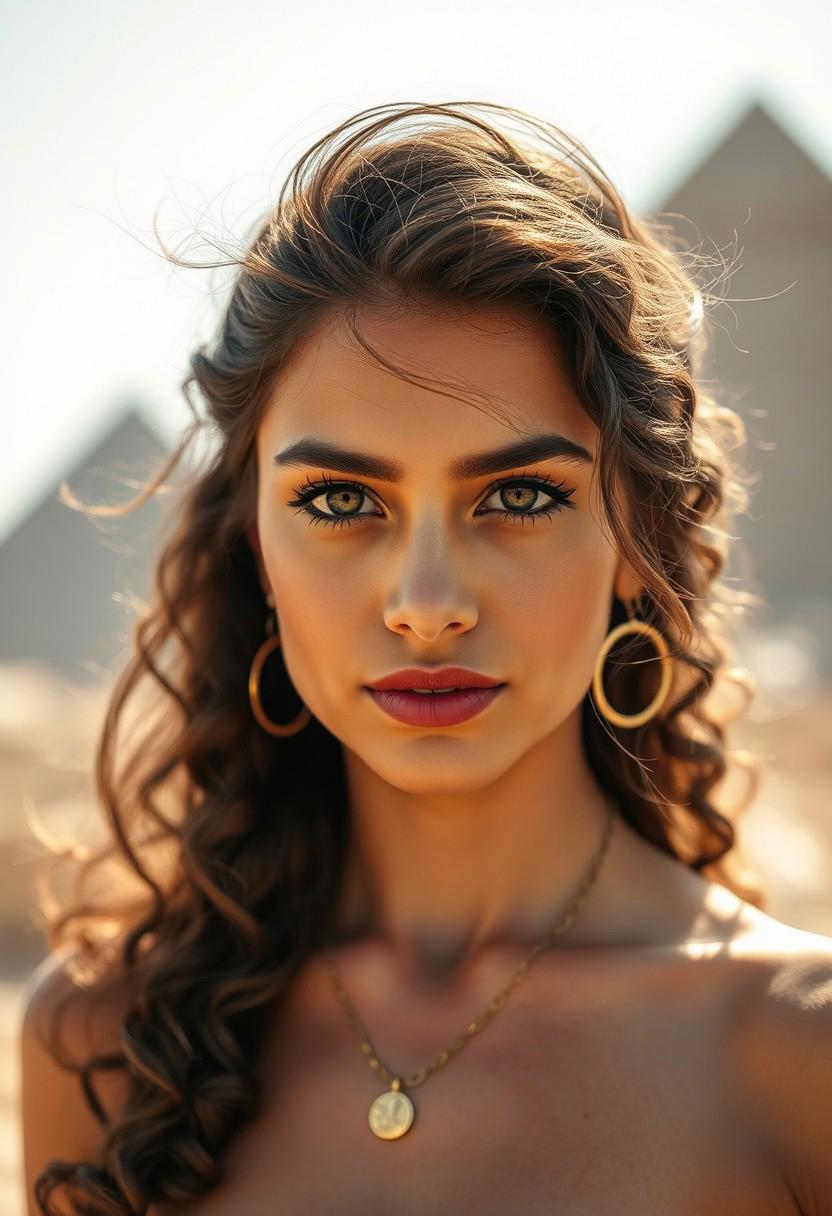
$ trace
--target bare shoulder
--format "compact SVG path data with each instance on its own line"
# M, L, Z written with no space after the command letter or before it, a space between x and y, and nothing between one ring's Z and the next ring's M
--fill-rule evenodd
M94 1070L90 1077L98 1112L85 1094L81 1069L94 1057L112 1055L119 1050L119 1025L128 1005L127 983L113 967L104 985L86 989L75 952L68 949L45 958L30 975L24 987L19 1042L21 1090L21 1118L26 1196L30 1214L38 1211L32 1194L36 1179L51 1160L96 1162L106 1133L105 1118L110 1118L126 1097L126 1076L121 1069Z
M829 1149L832 1122L832 937L799 929L746 906L746 932L737 939L737 951L748 976L746 1010L736 1042L756 1099L765 1105L774 1139L774 1148L805 1216L817 1216L832 1211L832 1154Z
M781 921L740 900L741 912L736 919L735 931L729 939L729 954L741 964L746 973L760 1027L771 1033L786 1033L790 1036L812 1035L832 1017L832 937L799 928Z

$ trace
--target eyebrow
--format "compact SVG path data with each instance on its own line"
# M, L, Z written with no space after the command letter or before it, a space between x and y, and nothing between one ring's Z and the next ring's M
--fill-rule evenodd
M488 451L469 455L453 461L448 469L451 478L458 481L484 476L529 463L555 458L578 464L594 463L592 454L580 444L558 433L547 433ZM279 467L301 467L309 465L390 482L401 482L404 478L404 466L396 461L351 450L334 443L305 436L274 455L274 464Z

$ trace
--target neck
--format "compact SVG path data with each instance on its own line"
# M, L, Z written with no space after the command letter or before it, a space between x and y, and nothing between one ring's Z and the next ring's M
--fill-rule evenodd
M429 983L463 971L494 948L529 950L553 928L573 902L602 843L612 803L597 787L583 757L576 714L555 737L548 737L490 784L472 791L451 775L417 791L392 786L349 751L345 756L350 798L350 843L333 945L360 942L381 948L409 976ZM609 872L616 832L574 925L563 933L564 940L590 940L602 931L600 890L609 885Z

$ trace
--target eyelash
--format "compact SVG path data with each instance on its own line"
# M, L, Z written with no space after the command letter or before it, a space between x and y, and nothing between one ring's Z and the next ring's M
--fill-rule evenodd
M506 510L490 509L484 514L497 516L502 520L519 520L522 527L527 519L533 524L542 516L548 517L566 507L574 509L575 505L569 499L575 491L561 483L557 483L546 472L536 472L528 477L515 477L505 478L493 484L485 494L486 499L502 487L518 485L528 486L553 495L553 502L531 513L515 512ZM347 526L366 518L379 518L361 512L351 516L330 516L307 504L324 492L330 492L334 489L348 489L362 494L369 498L373 497L367 488L356 482L336 480L323 473L318 481L307 480L293 491L298 496L285 505L297 507L312 518L312 522L326 525Z

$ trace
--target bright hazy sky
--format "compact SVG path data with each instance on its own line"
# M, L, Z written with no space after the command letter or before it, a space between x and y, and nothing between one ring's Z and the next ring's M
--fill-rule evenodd
M676 3L672 0L570 1L421 0L417 3L253 0L0 0L0 72L6 173L0 200L5 249L2 306L4 386L0 456L0 541L101 435L121 399L137 396L170 442L186 417L178 389L191 347L208 336L221 303L219 272L174 270L135 239L151 246L154 208L169 244L184 240L206 206L209 230L229 223L237 234L267 207L291 162L316 138L361 107L395 101L487 100L518 106L564 127L586 144L637 210L661 199L736 121L752 98L760 100L827 171L832 173L831 5L814 0ZM208 247L192 243L191 256L207 261Z

